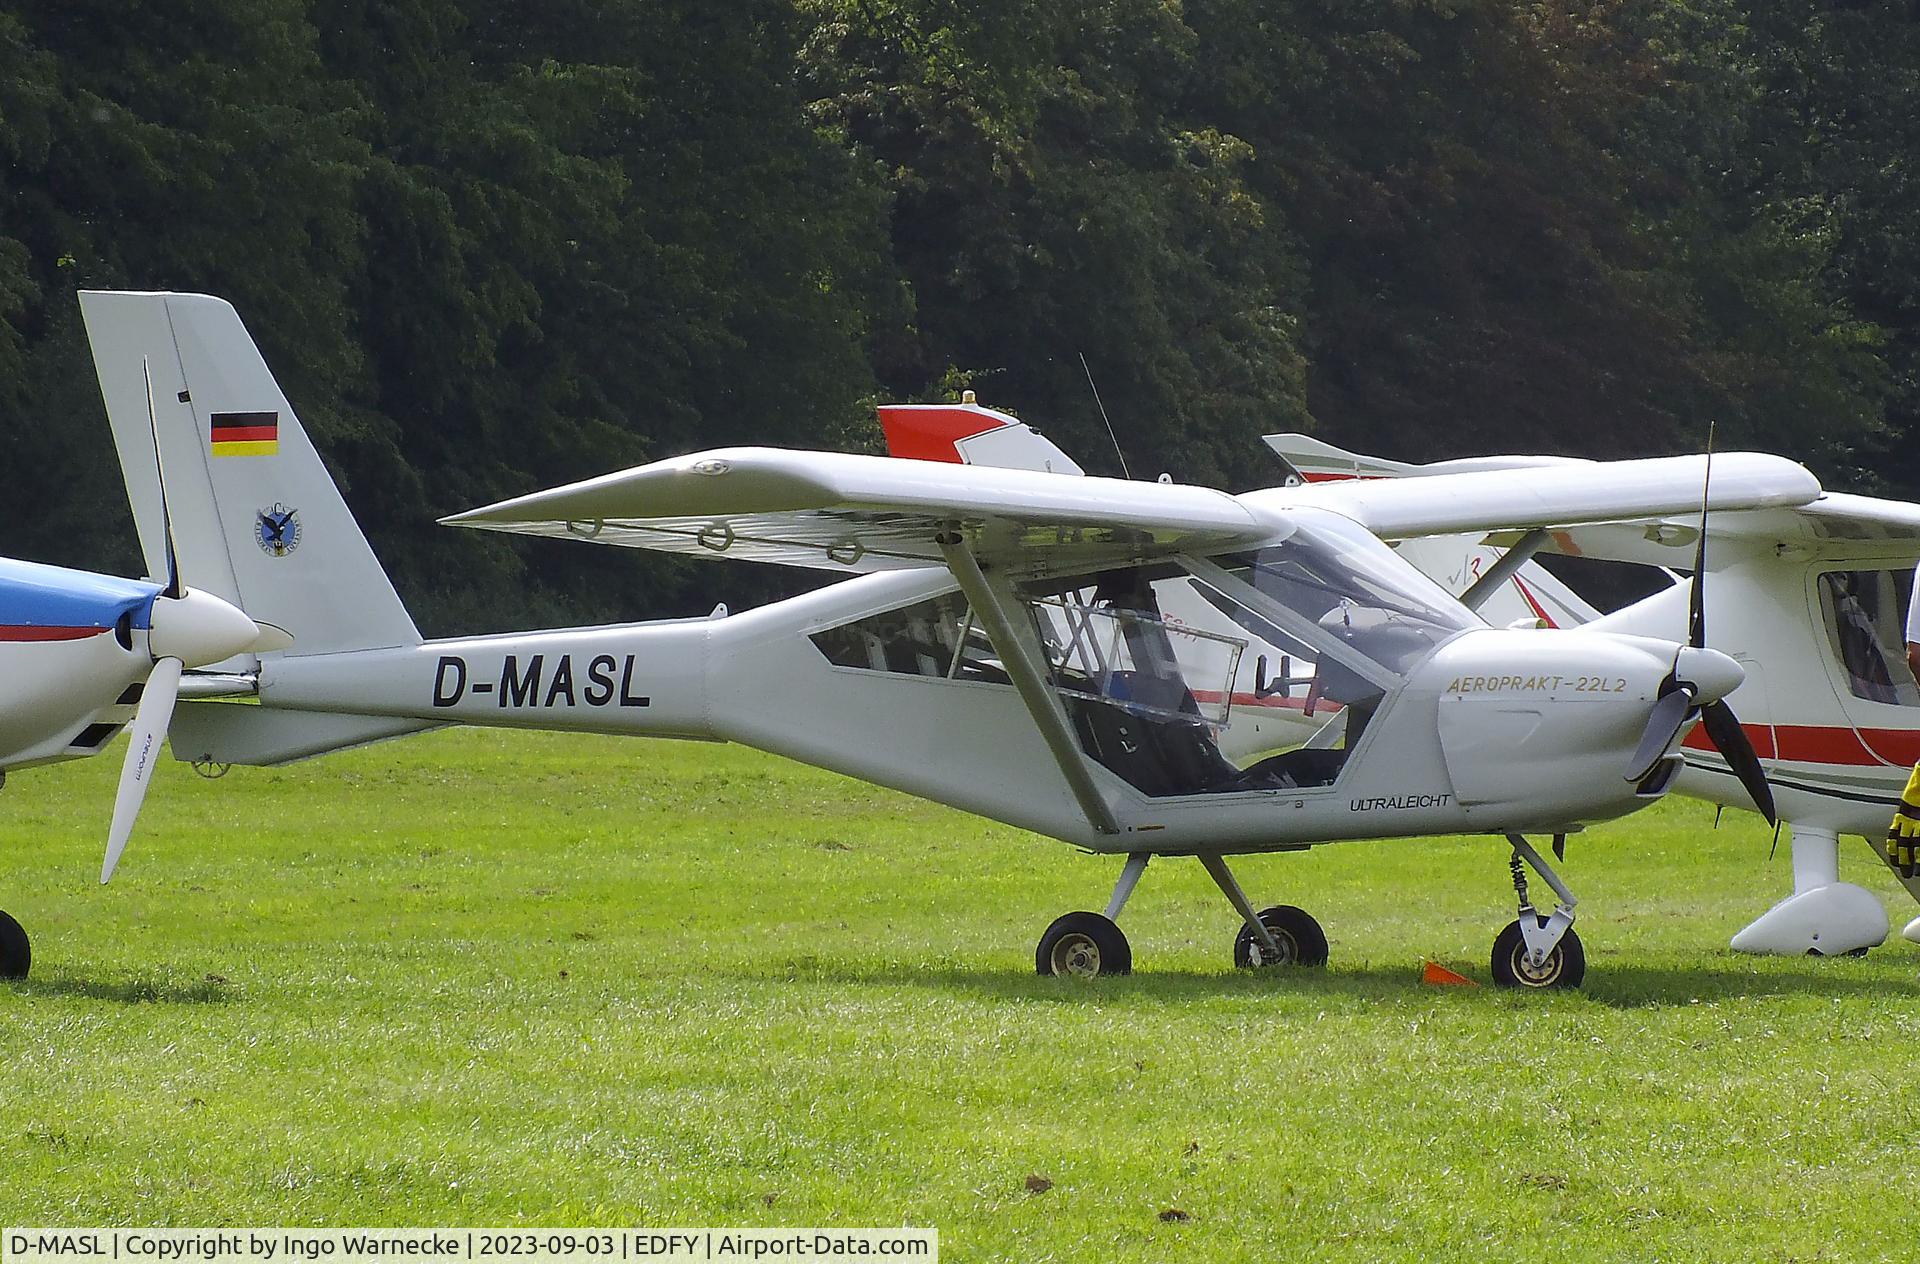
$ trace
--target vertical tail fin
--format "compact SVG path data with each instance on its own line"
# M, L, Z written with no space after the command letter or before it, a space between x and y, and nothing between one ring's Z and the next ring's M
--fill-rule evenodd
M418 644L420 635L235 310L224 299L194 294L84 291L79 300L149 573L166 574L166 537L153 447L156 434L168 477L167 495L181 576L186 585L218 595L256 618L289 630L299 654ZM152 382L156 423L149 429L143 359Z

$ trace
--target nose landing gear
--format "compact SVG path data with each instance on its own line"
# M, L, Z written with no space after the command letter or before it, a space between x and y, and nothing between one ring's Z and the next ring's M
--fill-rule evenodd
M1576 898L1538 853L1521 835L1506 835L1514 850L1509 863L1519 904L1518 917L1497 935L1491 955L1491 973L1496 986L1536 989L1580 987L1585 971L1584 948L1572 928ZM1551 915L1539 915L1530 901L1523 859L1551 886L1559 899Z

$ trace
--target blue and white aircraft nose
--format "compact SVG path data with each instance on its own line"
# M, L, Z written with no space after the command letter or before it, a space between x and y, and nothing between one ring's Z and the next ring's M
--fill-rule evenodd
M189 589L179 597L157 596L153 602L149 648L155 658L175 657L191 668L222 661L248 651L261 636L261 627L232 604L212 594Z

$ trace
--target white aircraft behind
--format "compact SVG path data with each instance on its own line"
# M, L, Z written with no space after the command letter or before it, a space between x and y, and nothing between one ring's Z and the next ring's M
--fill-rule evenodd
M254 683L260 706L183 703L170 730L176 758L265 765L451 723L738 741L1126 859L1105 913L1066 913L1039 939L1041 973L1102 974L1130 970L1131 950L1115 921L1152 856L1196 856L1239 914L1238 964L1324 963L1327 940L1311 916L1286 904L1256 911L1225 858L1351 839L1487 832L1510 844L1519 915L1494 941L1493 977L1508 986L1576 986L1585 972L1571 893L1528 841L1626 814L1664 794L1683 763L1677 743L1743 679L1697 623L1686 640L1577 629L1557 635L1493 628L1379 540L1678 514L1709 503L1715 511L1808 505L1820 495L1815 479L1792 461L1752 454L1697 457L1553 470L1228 493L1054 471L741 447L678 457L454 516L455 525L839 571L845 582L734 616L422 641L232 308L206 295L84 293L81 303L149 565L164 554L157 492L136 453L145 422L139 363L154 363L157 427L181 558L232 602L293 632L295 651L243 656L224 668ZM917 411L977 435L1017 423L965 404ZM1289 721L1252 742L1244 692L1283 698ZM220 452L235 417L273 434L273 450ZM1524 859L1556 892L1545 915L1528 898ZM1737 723L1716 732L1737 767L1752 762ZM1217 615L1203 627L1172 616L1201 606Z
M1729 699L1739 710L1791 835L1794 891L1733 937L1732 948L1752 953L1841 955L1882 944L1890 930L1886 909L1870 890L1838 879L1838 835L1859 834L1919 901L1920 875L1900 869L1885 848L1885 833L1920 748L1920 690L1905 658L1905 617L1920 549L1920 505L1832 492L1807 505L1717 514L1711 520L1707 608L1717 644L1742 664L1746 681ZM1535 551L1684 568L1697 546L1696 522L1652 516L1516 539L1516 532L1454 543L1502 556L1520 584L1557 582L1530 559ZM1420 466L1347 452L1306 435L1269 435L1269 445L1308 481L1440 476L1461 468L1605 470L1606 466L1563 458L1498 456ZM1552 624L1672 636L1686 628L1689 585L1681 583L1604 617L1560 609ZM1747 806L1747 794L1698 731L1685 741L1677 792L1728 806ZM1905 938L1920 943L1920 916L1906 925Z

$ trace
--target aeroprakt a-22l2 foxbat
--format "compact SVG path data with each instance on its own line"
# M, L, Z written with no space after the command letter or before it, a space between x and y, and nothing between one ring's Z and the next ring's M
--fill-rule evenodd
M1234 957L1243 966L1325 963L1325 934L1297 907L1255 908L1228 869L1227 857L1349 840L1482 832L1505 840L1518 896L1517 918L1494 940L1495 980L1526 987L1576 986L1584 970L1571 893L1530 842L1626 814L1664 795L1682 764L1681 742L1744 678L1698 622L1682 640L1579 629L1550 635L1494 627L1390 550L1380 537L1575 525L1651 515L1805 505L1821 495L1816 479L1791 460L1741 452L1700 457L1225 493L1210 488L1090 477L1014 418L968 404L883 409L923 460L748 447L689 454L456 515L449 523L685 554L823 568L847 577L816 592L733 615L435 640L420 637L231 306L202 295L87 293L81 302L149 566L165 560L159 496L139 446L151 443L140 365L149 362L177 549L198 583L295 636L291 650L236 656L210 670L248 683L260 705L183 702L170 730L177 758L265 765L453 723L742 742L1125 859L1105 913L1068 912L1041 935L1035 961L1042 974L1109 974L1131 969L1131 949L1115 921L1152 857L1197 857L1239 915ZM213 417L273 418L276 451L217 458ZM1523 860L1556 892L1545 914L1529 900ZM1735 722L1727 756L1736 768L1755 762Z

